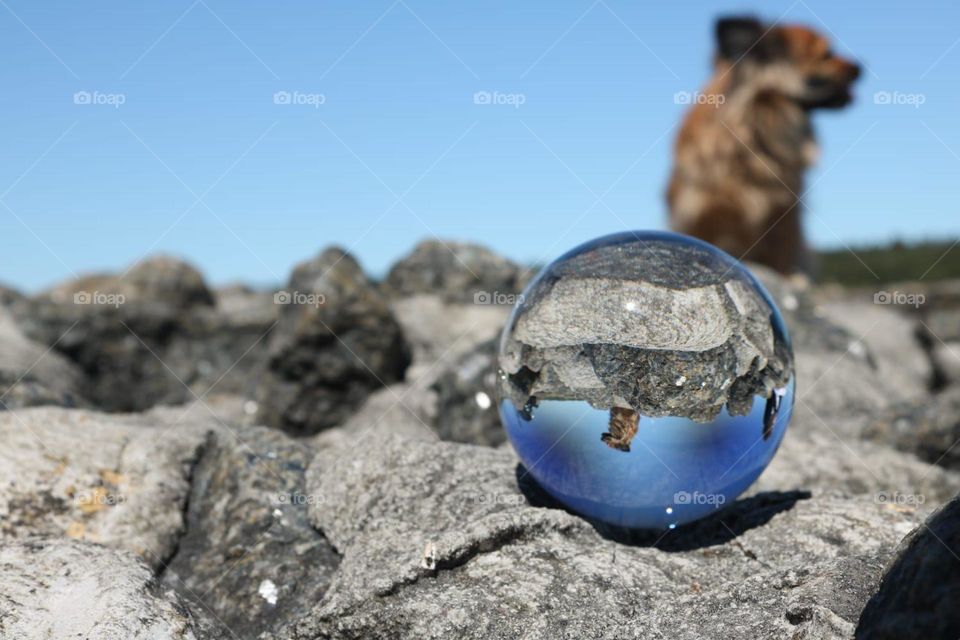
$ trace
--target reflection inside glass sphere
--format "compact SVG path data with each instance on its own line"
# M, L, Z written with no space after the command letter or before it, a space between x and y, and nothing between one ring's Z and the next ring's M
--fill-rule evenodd
M612 235L580 246L546 267L528 287L516 306L500 343L500 414L509 438L526 469L542 487L569 508L588 517L621 526L640 528L669 528L707 516L735 500L765 469L781 442L792 413L795 383L791 345L781 317L768 293L741 264L708 244L675 234L646 232Z

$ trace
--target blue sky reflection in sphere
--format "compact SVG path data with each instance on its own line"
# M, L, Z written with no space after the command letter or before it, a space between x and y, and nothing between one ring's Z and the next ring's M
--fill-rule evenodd
M774 456L791 417L795 383L792 348L781 317L767 292L746 269L728 255L704 243L677 234L638 231L603 237L575 248L546 267L528 287L504 331L500 353L501 415L508 435L527 471L551 494L572 509L594 519L634 528L662 528L697 520L730 503L756 479Z

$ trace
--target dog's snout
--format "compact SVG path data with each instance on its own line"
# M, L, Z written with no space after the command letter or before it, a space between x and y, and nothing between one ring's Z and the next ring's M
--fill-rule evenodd
M862 72L862 66L858 63L852 62L848 62L848 74L851 82L857 80L860 76Z

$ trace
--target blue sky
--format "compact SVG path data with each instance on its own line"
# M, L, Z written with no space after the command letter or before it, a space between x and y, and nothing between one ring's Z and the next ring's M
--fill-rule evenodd
M759 12L766 18L805 23L832 34L837 51L860 58L867 66L853 109L816 116L823 157L810 177L808 231L815 245L826 247L902 238L942 238L960 235L956 193L960 175L960 84L960 6L950 2L908 3L765 2L762 6L707 2L665 3L652 7L616 0L573 2L441 2L421 0L230 2L223 0L175 0L159 3L0 0L0 33L5 63L0 68L0 281L31 291L78 273L119 269L151 252L181 255L199 266L213 284L240 280L261 284L284 281L292 265L334 242L352 250L371 274L379 275L419 239L432 236L481 242L519 261L546 260L589 238L627 228L663 228L671 143L684 107L674 102L675 92L697 90L708 77L713 17L720 13ZM880 90L900 97L901 104L876 104L873 95ZM499 104L475 104L474 95L484 90Z

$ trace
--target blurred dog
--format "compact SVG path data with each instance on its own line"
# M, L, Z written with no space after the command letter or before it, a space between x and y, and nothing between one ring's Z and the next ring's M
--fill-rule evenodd
M783 273L809 272L810 266L802 231L799 199L803 194L804 172L816 159L817 149L811 124L812 110L845 107L852 99L850 88L861 72L858 65L834 54L826 38L801 26L768 26L751 17L718 19L716 26L715 74L703 92L690 95L690 107L676 141L674 168L667 194L672 229L704 239L738 258L763 263Z

